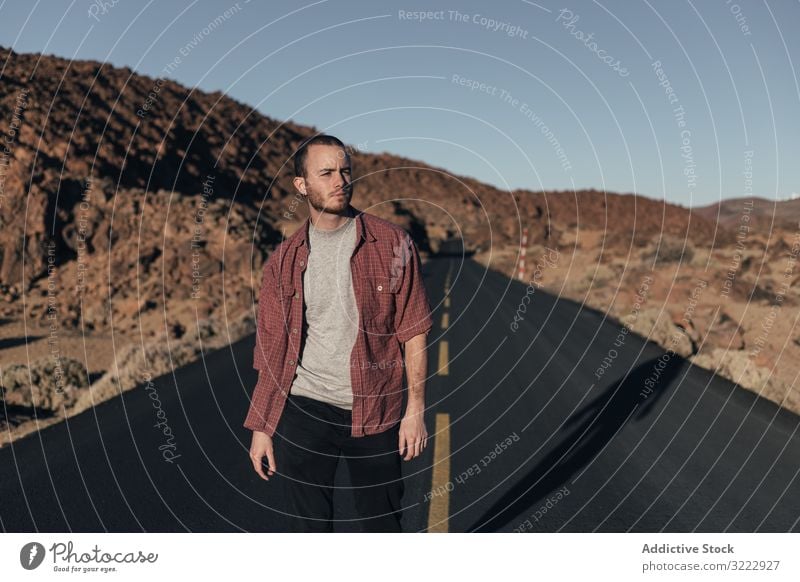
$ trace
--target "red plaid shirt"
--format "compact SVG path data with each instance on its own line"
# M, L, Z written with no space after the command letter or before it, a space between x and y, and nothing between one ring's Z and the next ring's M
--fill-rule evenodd
M358 240L350 261L353 286L359 313L359 331L351 353L351 380L353 392L352 437L381 433L397 423L401 417L404 365L401 345L418 334L427 334L432 326L430 308L422 278L418 252L408 233L403 228L354 208ZM298 230L275 249L264 266L259 301L253 367L260 372L244 427L273 435L285 405L295 374L304 339L303 310L303 274L308 263L309 249L307 242L309 219Z

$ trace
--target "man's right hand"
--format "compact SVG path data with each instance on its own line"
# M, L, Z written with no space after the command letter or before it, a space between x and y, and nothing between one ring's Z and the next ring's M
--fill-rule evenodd
M250 452L250 456L254 469L262 479L269 480L269 478L264 472L262 466L263 457L266 456L268 460L268 475L271 476L276 472L276 466L274 458L272 437L263 432L257 431L253 431Z

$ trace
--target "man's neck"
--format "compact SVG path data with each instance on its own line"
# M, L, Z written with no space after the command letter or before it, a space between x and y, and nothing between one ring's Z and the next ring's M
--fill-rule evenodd
M334 230L340 227L350 218L355 214L351 205L348 206L341 215L325 212L318 211L309 206L310 219L312 227L321 230Z

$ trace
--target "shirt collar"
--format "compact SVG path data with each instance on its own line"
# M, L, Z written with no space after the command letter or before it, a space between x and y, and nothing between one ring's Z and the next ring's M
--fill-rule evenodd
M355 214L354 220L356 221L357 236L367 241L375 241L376 238L364 218L365 213L362 211L351 206L351 207ZM298 237L296 238L293 246L307 245L308 230L311 222L309 216L300 228Z

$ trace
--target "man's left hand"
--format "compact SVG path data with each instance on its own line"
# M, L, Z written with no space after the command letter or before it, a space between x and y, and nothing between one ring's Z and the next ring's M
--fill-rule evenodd
M399 454L403 456L403 460L408 461L420 455L426 446L428 434L425 426L424 417L424 409L417 412L407 412L401 421L399 432Z

